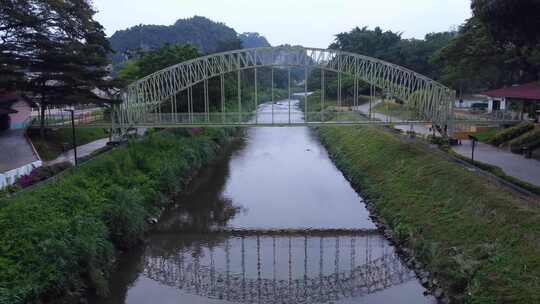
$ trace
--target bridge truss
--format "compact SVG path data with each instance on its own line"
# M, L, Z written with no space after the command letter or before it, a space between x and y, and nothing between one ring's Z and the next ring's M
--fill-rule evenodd
M112 116L113 128L122 132L131 127L253 126L313 125L326 124L365 124L386 123L367 119L342 120L338 121L322 113L327 98L325 73L337 73L338 83L336 107L343 109L342 76L347 75L355 80L352 106L346 108L352 112L359 103L359 82L365 82L371 85L371 92L378 90L402 101L416 112L415 120L405 121L410 124L429 122L446 129L452 126L452 106L455 99L455 92L443 85L424 76L402 67L378 59L342 51L300 47L280 46L263 48L245 49L210 55L187 61L152 74L128 86L123 95L123 102L115 108ZM304 69L305 79L313 69L320 69L321 82L320 86L322 107L317 113L309 109L308 101L304 103L305 120L297 121L290 120L291 102L287 111L279 112L274 107L274 73L277 69L288 72L288 100L293 99L291 69ZM272 106L268 113L257 113L257 108L261 104L257 79L260 68L271 69L272 89L271 99L261 102L271 102ZM237 82L236 110L226 110L225 75L236 74ZM241 71L253 69L254 89L252 100L242 100ZM214 78L220 78L220 96L210 96L208 81ZM199 100L193 99L193 87L202 83L205 96ZM187 101L182 110L178 100L181 93ZM218 108L210 108L211 99L221 104ZM308 82L304 81L304 98L307 98ZM244 110L246 102L252 106L249 111ZM163 112L164 104L169 109L168 113ZM258 119L261 115L273 118Z

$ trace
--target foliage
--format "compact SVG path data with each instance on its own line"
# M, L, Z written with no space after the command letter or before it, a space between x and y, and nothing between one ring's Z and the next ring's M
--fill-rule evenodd
M540 206L528 202L453 162L414 142L404 141L380 129L352 127L325 127L320 129L320 136L336 163L374 206L381 218L393 228L398 230L403 242L414 249L415 254L444 287L454 295L456 303L534 303L540 301L539 285L540 281L540 250L536 241L540 236Z
M515 47L497 44L489 34L485 25L474 17L470 19L460 28L458 36L449 43L446 47L441 50L433 57L431 61L444 67L444 75L442 79L445 83L461 90L470 91L481 89L492 88L523 82L530 79L524 78L522 71L524 67L520 62L520 57L517 55ZM527 66L534 66L540 63L532 52L527 58L528 62L524 63Z
M540 34L537 29L540 28L540 2L537 0L522 0L518 1L498 0L472 0L472 6L473 14L484 23L494 40L501 44L506 44L510 43L518 47L537 47L540 42Z
M540 128L535 128L526 133L525 133L520 136L509 141L507 144L510 148L512 152L517 153L522 153L522 148L532 149L536 148L539 143L540 139Z
M118 63L126 60L138 58L140 53L156 50L162 47L166 44L193 44L202 54L207 54L236 49L240 49L242 44L235 30L222 23L218 23L204 17L196 16L191 18L178 20L175 24L170 26L156 25L139 25L114 33L110 39L112 47L115 52L113 60Z
M184 132L170 132L152 133L143 140L130 142L127 146L102 155L76 169L70 170L53 182L20 193L14 197L0 199L0 303L61 303L60 297L75 295L87 288L103 292L102 288L111 268L111 262L116 250L128 247L139 240L146 229L146 218L158 215L159 209L168 204L170 199L184 190L192 173L215 157L221 140L234 134L234 129L204 130L196 137L186 136ZM76 302L72 299L65 302Z
M1 189L0 190L0 199L4 197L8 197L21 190L21 189L19 186L15 185L10 185Z
M106 79L107 74L108 54L111 50L102 26L92 18L95 13L89 1L83 0L56 1L48 0L23 1L10 0L2 2L0 13L0 30L2 69L6 67L24 76L19 83L14 86L23 91L40 104L42 110L41 121L41 129L44 130L44 110L46 106L56 104L101 103L108 102L92 92L96 87L106 92L115 85ZM7 76L12 81L16 75Z
M501 130L497 128L488 128L478 132L475 134L474 135L480 142L487 143Z
M536 80L540 77L540 34L537 29L540 25L540 1L536 0L523 0L519 1L497 0L472 0L472 6L474 17L482 22L493 41L500 47L512 51L515 66L520 69L519 82L524 82Z
M377 58L397 64L433 78L437 78L441 75L438 67L430 62L430 58L439 50L448 44L449 41L455 36L455 32L449 32L433 33L427 34L423 40L417 39L402 39L401 33L389 31L384 31L377 26L374 30L370 30L366 27L360 28L357 27L347 33L341 33L336 36L336 41L329 47Z
M176 45L166 44L158 50L148 52L141 55L138 59L126 62L118 74L118 78L121 79L124 84L127 84L151 74L157 71L182 62L199 57L200 55L196 47L189 45Z
M24 189L46 180L56 175L65 170L66 170L72 166L70 162L64 162L53 165L49 166L45 166L34 169L29 175L22 176L17 182L17 184L20 188Z
M52 129L46 129L44 140L40 137L39 129L32 128L27 130L27 135L31 140L42 160L48 161L56 159L60 154L70 149L73 149L72 131L70 128ZM84 128L80 127L75 129L76 131L76 137L77 147L109 136L108 131L109 130L97 128Z
M390 101L385 101L380 103L373 107L373 111L387 115L393 117L404 120L413 120L417 118L414 111L409 107L404 104L399 103Z
M242 48L246 48L270 47L271 46L269 42L268 42L266 38L258 33L252 32L247 32L239 35L239 38L242 42Z
M524 122L515 126L508 128L497 133L489 142L491 145L499 146L511 140L520 136L534 128L534 123Z

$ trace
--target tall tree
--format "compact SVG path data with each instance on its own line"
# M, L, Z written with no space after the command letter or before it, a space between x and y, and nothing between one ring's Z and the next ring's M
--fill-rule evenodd
M443 67L444 72L441 80L448 85L460 90L469 92L484 89L496 87L506 84L510 84L518 80L519 76L519 70L515 63L516 59L513 55L511 50L494 43L483 24L477 18L473 17L466 22L460 29L457 37L453 39L443 48L433 56L432 63Z
M34 0L30 1L16 0L5 0L2 6L2 25L9 30L1 31L10 43L2 44L2 49L6 49L4 59L12 65L20 66L19 73L24 75L24 85L23 90L31 94L40 105L41 111L41 132L44 137L44 115L46 106L57 104L100 103L106 102L93 93L96 88L107 91L114 85L105 79L108 74L107 67L108 62L107 55L112 51L104 33L103 28L93 17L95 13L89 1L85 0Z
M39 25L39 18L32 13L32 4L28 1L3 1L0 7L0 88L6 90L16 90L22 88L25 81L24 76L24 72L30 64L32 56L35 52L31 42L33 36L32 29Z
M473 0L471 7L475 18L484 25L486 31L490 36L495 44L501 47L513 50L522 74L520 79L523 81L538 79L540 71L540 64L537 60L539 56L540 38L540 0Z
M536 47L540 41L540 6L540 0L473 0L471 6L475 17L486 26L487 31L491 34L495 41L502 43L511 43L519 47Z

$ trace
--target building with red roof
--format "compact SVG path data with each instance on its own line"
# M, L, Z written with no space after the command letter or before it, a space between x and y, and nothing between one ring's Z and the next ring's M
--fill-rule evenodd
M537 119L540 115L540 83L536 82L532 82L530 83L497 89L484 92L481 94L489 97L489 106L488 108L489 112L500 111L511 111L518 115L523 119Z

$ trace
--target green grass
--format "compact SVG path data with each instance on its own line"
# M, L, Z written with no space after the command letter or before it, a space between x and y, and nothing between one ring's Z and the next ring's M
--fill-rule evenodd
M540 303L540 205L526 201L477 175L458 164L452 162L414 142L405 141L381 129L352 127L324 127L319 130L320 137L334 159L337 165L373 204L381 217L392 227L402 244L413 248L416 255L455 298L456 303Z
M404 120L412 120L416 119L416 115L405 105L401 104L391 101L385 101L376 105L373 109L374 112L380 113L386 115Z
M72 139L72 128L48 129L44 140L40 136L39 128L33 128L28 130L28 135L30 138L42 160L47 161L54 160L62 153L73 148ZM109 136L107 129L95 128L76 128L76 133L77 147Z
M169 204L172 198L184 191L193 172L213 159L226 139L235 133L235 129L203 129L197 136L191 136L184 130L156 133L152 133L141 141L131 141L127 146L103 154L75 169L70 169L58 178L42 186L21 192L10 198L0 198L0 304L42 303L76 303L79 296L87 289L102 294L106 291L108 275L112 268L112 262L118 251L128 249L141 239L147 229L146 218L159 215L159 209Z
M489 128L484 130L483 130L475 134L479 141L485 143L489 143L496 135L501 130L498 128Z

